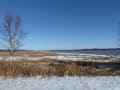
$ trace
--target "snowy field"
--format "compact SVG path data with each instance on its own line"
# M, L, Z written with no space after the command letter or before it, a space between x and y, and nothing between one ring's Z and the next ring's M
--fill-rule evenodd
M113 76L115 77L110 76L98 77L87 77L83 76L79 77L76 76L72 77L68 76L62 77L46 77L44 78L39 76L37 77L26 77L12 78L8 78L0 77L0 90L120 90L120 77L118 76ZM34 57L27 55L10 57L8 56L0 56L0 60L7 60L5 61L12 60L14 61L19 60L41 60L45 58L52 59L61 60L82 61L90 61L105 62L109 62L113 60L113 58L110 58L109 60L109 56L104 55L100 55L84 54L75 54L63 53L59 53L59 55L51 56L33 56ZM98 58L97 60L93 59L94 60L90 59L95 57L96 59L96 57ZM101 60L103 59L100 58L105 58L108 57L108 59Z
M91 61L95 62L93 61L97 62L95 61L100 62L109 62L114 61L112 60L114 59L109 56L105 55L101 55L87 54L78 54L64 53L56 53L59 55L51 56L33 56L33 57L28 55L22 56L10 56L12 57L6 56L0 56L0 60L7 60L5 61L14 60L12 61L21 60L40 60L45 58L52 59L61 60L66 61L70 61L68 60L73 61ZM101 58L96 60L92 58ZM104 59L103 61L103 58L110 58L108 59Z
M10 78L2 78L1 76L0 81L0 90L120 90L120 77L111 77L113 76L105 77L83 77L85 76L79 77L70 77L66 76L64 77L59 77L43 78L39 77L23 78L18 78L14 79Z

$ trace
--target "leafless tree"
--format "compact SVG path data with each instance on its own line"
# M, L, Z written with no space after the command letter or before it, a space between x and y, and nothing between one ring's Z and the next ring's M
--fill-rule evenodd
M22 20L21 21L21 16L17 15L18 16L14 16L10 13L7 13L4 18L4 21L2 25L4 27L0 29L0 39L5 41L7 43L7 47L6 48L9 52L10 55L14 55L12 54L21 47L23 46L22 40L23 41L27 33L22 30L21 28L21 24Z

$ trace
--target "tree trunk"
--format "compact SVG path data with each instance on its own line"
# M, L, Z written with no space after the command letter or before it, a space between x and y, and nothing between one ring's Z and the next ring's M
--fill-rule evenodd
M10 52L10 56L14 55L13 54L13 49L11 47Z

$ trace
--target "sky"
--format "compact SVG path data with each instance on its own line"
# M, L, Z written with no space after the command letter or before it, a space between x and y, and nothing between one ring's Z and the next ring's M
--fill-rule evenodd
M27 32L28 32L28 34L24 41L24 45L21 49L39 50L64 49L75 49L96 48L116 48L117 44L118 34L118 22L120 22L120 0L0 0L0 25L3 21L3 18L6 12L11 12L15 15L17 14L21 15L22 19L22 29Z

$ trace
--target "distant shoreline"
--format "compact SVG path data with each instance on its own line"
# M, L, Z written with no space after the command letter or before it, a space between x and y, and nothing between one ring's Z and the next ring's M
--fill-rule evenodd
M20 51L21 53L21 51L25 52L23 51L27 52L31 51L38 52L48 52L61 53L65 53L78 54L82 54L95 55L105 55L114 57L119 56L120 56L120 48L103 48L105 49L98 48L94 48L92 49L78 49L64 50L28 50L24 49L18 50L15 51ZM0 49L0 52L7 52L10 50Z
M29 49L21 49L17 51L71 51L76 50L74 51L83 50L120 50L120 48L91 48L87 49L88 48L84 49L53 49L49 50L51 49L45 50L41 50L37 49L39 50ZM9 51L5 49L4 49L0 49L0 51Z
M108 48L106 49L83 49L69 50L50 50L50 52L64 53L73 53L77 54L75 53L80 54L88 54L101 55L113 56L117 56L120 55L120 48L109 48L111 49Z

